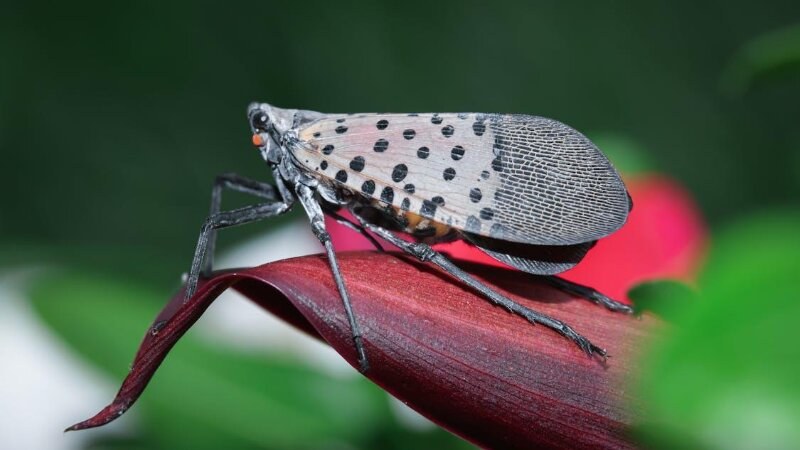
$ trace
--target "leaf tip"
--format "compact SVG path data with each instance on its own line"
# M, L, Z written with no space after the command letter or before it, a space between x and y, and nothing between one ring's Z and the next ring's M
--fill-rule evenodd
M108 405L92 417L86 420L77 423L65 429L64 432L76 431L98 427L109 423L115 420L126 412L129 407L131 402L127 401L117 402L116 400L112 404Z

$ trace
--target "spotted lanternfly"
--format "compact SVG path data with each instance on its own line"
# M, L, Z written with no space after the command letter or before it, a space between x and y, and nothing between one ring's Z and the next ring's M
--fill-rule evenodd
M187 284L186 299L194 293L199 276L211 271L216 230L283 214L299 201L309 217L314 234L324 246L348 318L362 371L369 368L361 334L324 220L326 214L370 238L379 247L367 231L424 261L430 261L496 303L534 323L543 324L571 340L590 356L607 354L566 324L525 307L483 285L430 247L432 243L462 239L509 266L538 276L558 288L599 303L612 310L630 312L630 308L590 288L553 276L576 265L597 240L614 232L624 224L632 204L622 180L605 156L582 134L555 120L534 116L472 113L392 114L324 114L310 111L283 109L256 102L247 108L253 142L273 171L275 186L230 174L219 176L213 190L211 214L203 225ZM222 187L262 197L264 203L229 211L219 211ZM358 222L351 222L336 212L347 209ZM413 236L416 243L398 238L398 231Z

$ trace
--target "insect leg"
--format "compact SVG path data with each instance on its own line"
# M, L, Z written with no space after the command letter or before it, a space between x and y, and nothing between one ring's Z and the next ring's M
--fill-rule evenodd
M336 222L353 230L364 236L378 251L382 252L386 251L375 238L370 234L366 230L363 226L354 223L350 220L342 216L335 212L331 211L325 211L325 214L333 218Z
M271 201L279 201L281 197L276 188L269 184L243 177L233 173L226 173L216 177L212 190L210 216L220 212L223 189L227 189L248 194ZM210 232L206 249L207 256L201 270L201 274L206 275L210 274L213 266L213 260L215 252L216 236L216 229L212 229Z
M312 189L307 186L298 183L296 188L299 200L308 214L312 227L313 232L324 246L338 291L342 299L351 330L354 344L357 352L360 370L363 374L369 369L369 365L363 344L361 331L354 315L349 296L337 260L330 236L326 230L322 208L314 196Z
M533 324L538 323L552 329L572 341L590 356L596 354L602 357L606 357L606 351L592 343L563 322L525 307L496 292L458 267L442 255L434 250L428 244L407 242L399 238L389 231L378 226L362 221L362 225L387 241L424 262L430 261L448 273L485 296L492 302L507 309L511 312L523 317Z
M196 289L202 265L209 248L209 239L215 230L252 222L279 215L287 211L292 205L281 201L258 204L232 210L214 213L205 220L202 226L186 285L184 301L188 300L194 293Z
M596 290L590 287L572 282L557 276L542 276L541 278L547 283L567 293L586 299L604 307L612 311L632 314L634 311L631 306L612 299Z

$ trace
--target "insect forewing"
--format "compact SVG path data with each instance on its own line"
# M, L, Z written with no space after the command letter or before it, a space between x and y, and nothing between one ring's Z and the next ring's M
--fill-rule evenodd
M540 245L568 245L596 240L617 230L625 221L629 207L626 189L619 176L604 155L584 136L566 125L550 119L525 115L449 114L387 114L331 115L304 125L299 130L299 138L308 144L293 150L298 163L346 188L380 200L384 203L469 233L515 242Z

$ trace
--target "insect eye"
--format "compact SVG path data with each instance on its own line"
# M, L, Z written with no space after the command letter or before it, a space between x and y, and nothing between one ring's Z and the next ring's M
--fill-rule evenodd
M251 120L251 124L254 130L265 132L268 131L268 127L269 121L267 114L261 111L253 115Z

